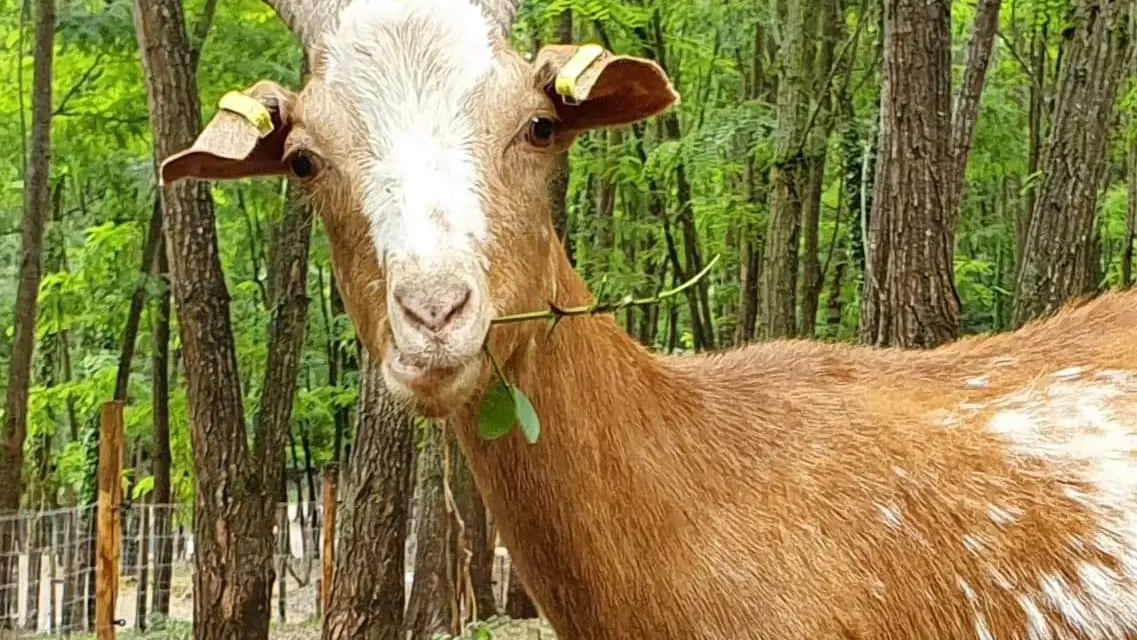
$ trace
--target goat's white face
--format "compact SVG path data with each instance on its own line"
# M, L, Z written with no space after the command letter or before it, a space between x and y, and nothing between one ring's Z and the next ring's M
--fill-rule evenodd
M554 297L556 264L551 252L557 244L549 212L549 181L575 135L588 128L626 124L653 115L671 105L677 97L662 70L650 61L601 53L576 74L579 102L565 101L554 89L554 79L579 50L574 45L544 47L532 66L510 50L489 18L494 11L466 0L350 0L339 15L338 25L308 42L313 78L299 95L265 81L244 92L269 109L277 128L260 138L248 119L220 110L192 148L165 161L164 178L226 178L292 172L324 221L332 242L337 277L350 314L373 359L381 360L388 387L427 415L442 416L459 408L484 382L487 366L481 352L494 315L541 309Z

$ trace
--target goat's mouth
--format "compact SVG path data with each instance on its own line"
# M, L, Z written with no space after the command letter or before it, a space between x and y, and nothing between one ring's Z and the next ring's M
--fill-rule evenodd
M428 357L405 353L398 348L394 341L389 341L382 362L382 370L386 384L394 396L412 405L415 412L425 418L443 418L459 409L472 394L481 371L481 361L477 358L461 361Z

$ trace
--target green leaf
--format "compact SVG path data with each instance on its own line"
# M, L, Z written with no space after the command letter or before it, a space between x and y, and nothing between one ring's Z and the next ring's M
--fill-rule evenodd
M132 500L138 500L152 492L154 487L154 478L151 474L140 479L134 487L131 497Z
M513 402L513 407L517 421L526 440L530 444L536 444L540 434L540 421L532 404L527 396L515 386L509 386Z
M515 422L515 414L514 401L511 391L511 387L497 378L485 394L480 405L478 421L479 436L486 440L494 440L508 433L512 428Z

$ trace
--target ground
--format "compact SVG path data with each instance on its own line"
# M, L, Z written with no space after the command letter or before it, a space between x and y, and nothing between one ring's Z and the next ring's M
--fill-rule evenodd
M465 635L461 636L461 640L555 640L555 636L544 621L536 620L512 620L501 618L473 625ZM117 634L118 640L188 640L193 637L190 624L178 621L171 621L164 629L141 634L131 631L122 631ZM318 640L320 636L319 622L314 621L284 625L275 625L270 634L270 640ZM71 635L72 640L95 640L93 635Z

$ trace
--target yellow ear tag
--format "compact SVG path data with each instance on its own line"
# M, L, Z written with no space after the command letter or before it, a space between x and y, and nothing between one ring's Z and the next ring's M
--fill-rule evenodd
M576 94L577 87L576 83L580 76L601 56L604 51L603 47L595 44L586 44L581 46L567 63L562 66L555 80L554 86L556 93L566 98L565 102L569 104L579 104L583 99Z
M256 127L261 138L265 137L275 129L268 109L259 101L239 91L230 91L223 96L219 102L219 108L235 113L243 117Z

